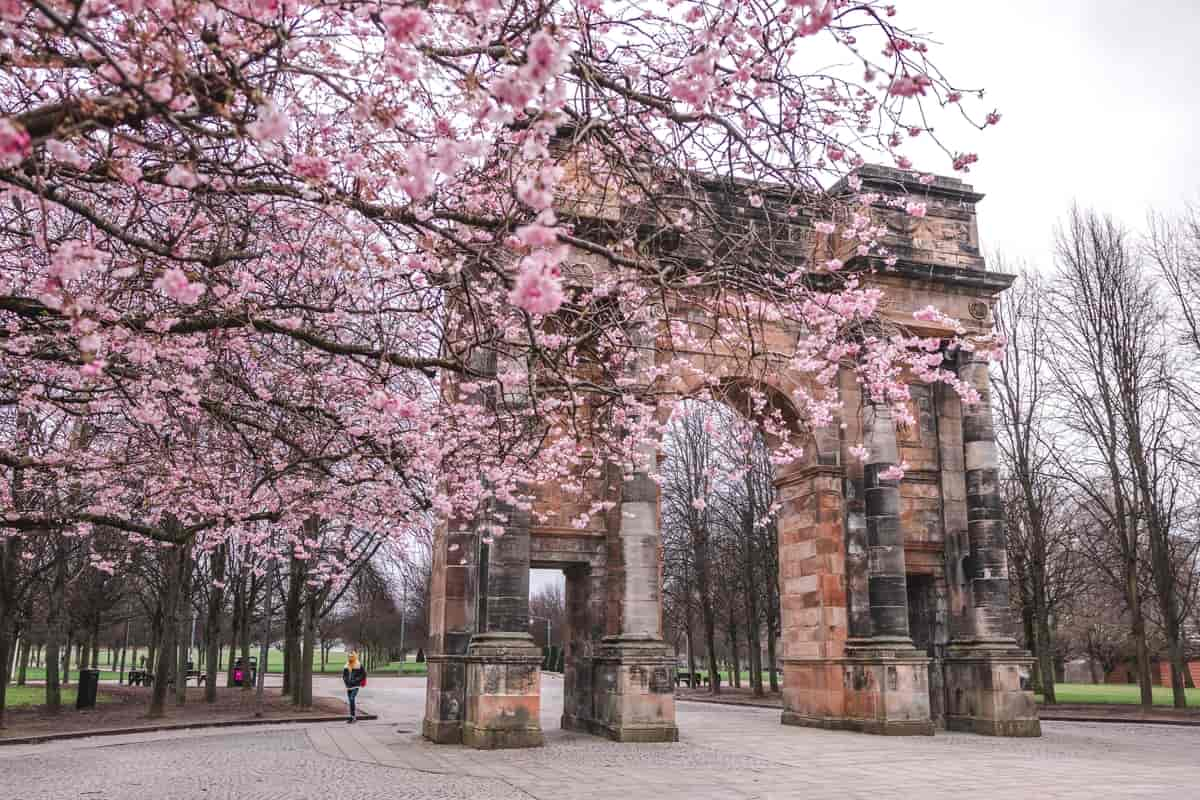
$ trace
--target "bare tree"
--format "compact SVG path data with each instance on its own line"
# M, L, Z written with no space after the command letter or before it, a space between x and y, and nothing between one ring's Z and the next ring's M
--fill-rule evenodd
M1082 507L1097 516L1097 531L1110 533L1120 555L1119 568L1097 561L1122 583L1132 619L1142 705L1151 705L1150 657L1139 581L1143 542L1147 545L1155 597L1160 609L1172 667L1175 705L1187 704L1183 688L1181 624L1187 609L1181 607L1176 564L1172 554L1172 529L1176 504L1176 396L1173 369L1174 356L1165 336L1165 313L1127 231L1109 218L1075 208L1058 234L1056 253L1060 274L1049 294L1057 354L1052 368L1063 398L1061 423L1080 435L1083 445L1059 466L1089 500Z
M997 327L1008 343L1004 357L992 378L997 427L997 440L1005 479L1003 490L1009 560L1025 623L1026 644L1038 659L1038 682L1046 704L1056 703L1052 620L1059 605L1079 586L1078 560L1072 557L1074 546L1071 526L1066 523L1067 486L1055 469L1056 442L1045 415L1050 392L1050 339L1046 310L1044 282L1038 275L1025 271L999 304L996 315Z

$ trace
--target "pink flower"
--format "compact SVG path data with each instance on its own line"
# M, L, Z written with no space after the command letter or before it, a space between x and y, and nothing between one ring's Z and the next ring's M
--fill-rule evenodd
M826 221L819 221L814 224L814 228L818 233L826 235L831 235L835 233L836 229L835 223Z
M849 448L849 454L857 460L865 462L869 454L868 448L859 445Z
M844 264L841 260L834 258L836 259L830 259L825 262L826 269L830 271L837 271L843 268Z
M926 88L932 85L931 79L925 75L919 74L915 76L906 75L895 78L889 86L889 94L896 96L909 97L919 95L924 96Z
M515 230L517 238L525 245L531 247L543 247L555 244L557 240L558 229L538 223L519 227Z
M177 164L170 169L166 174L163 179L166 184L182 188L192 189L199 185L200 181L194 173L185 167Z
M536 175L525 174L517 183L517 196L520 201L533 208L539 210L549 208L553 201L553 194L558 182L564 174L563 168L552 165L544 166Z
M788 0L788 5L794 8L802 9L802 16L796 27L796 33L800 36L807 36L818 32L827 26L831 21L835 4L829 0Z
M515 285L509 296L510 302L532 314L551 314L558 310L564 300L559 269L556 264L550 263L543 253L536 253L522 260L522 266Z
M253 140L260 141L276 141L284 138L288 133L290 126L290 119L271 102L258 107L257 119L245 127Z
M48 273L50 277L58 281L74 280L101 266L101 253L83 241L72 240L65 243L55 251Z
M153 282L153 287L179 302L186 304L194 304L202 296L204 289L203 284L191 283L184 272L178 268L171 268Z
M80 367L80 373L83 377L90 378L96 378L101 376L107 364L103 359L94 359Z
M394 9L384 13L381 18L391 39L395 42L400 43L408 42L428 32L429 28L428 19L424 10L416 7Z
M671 81L669 86L672 96L681 101L696 107L704 106L715 86L714 72L715 68L715 57L705 51L686 60L682 66L683 74Z
M8 119L2 119L0 123L0 167L12 167L20 163L30 153L30 135L21 127L14 124Z
M318 181L326 180L330 172L330 166L327 160L318 156L299 155L292 159L292 172L301 177Z
M986 120L986 125L997 125L1001 118L1001 114L996 111L992 111L987 115Z
M922 218L926 216L927 210L926 204L922 202L909 201L905 206L905 209L908 215L919 218Z
M763 200L761 195L755 193L749 196L749 202L752 207L756 208L760 208L763 204Z
M827 152L829 159L834 162L842 160L845 154L843 149L836 147L828 147Z
M568 53L567 48L557 41L546 31L539 31L531 40L526 52L527 61L523 70L527 78L537 84L543 85L566 69Z
M877 475L879 479L889 481L900 481L904 476L905 470L908 466L907 462L899 465L891 465Z
M415 201L419 202L433 193L435 186L435 177L430 158L422 145L412 144L407 152L408 158L406 174L397 178L396 183Z
M956 156L953 162L953 166L956 171L969 171L969 166L978 160L978 156L976 154L968 153L966 154L960 154Z

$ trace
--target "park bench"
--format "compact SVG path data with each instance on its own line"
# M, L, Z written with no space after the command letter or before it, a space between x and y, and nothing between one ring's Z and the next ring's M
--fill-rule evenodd
M150 687L153 683L153 674L147 670L139 669L131 669L127 671L126 684L130 686L145 686Z
M686 683L689 688L694 688L700 684L701 679L700 673L690 673L685 669L677 669L675 679L676 687Z

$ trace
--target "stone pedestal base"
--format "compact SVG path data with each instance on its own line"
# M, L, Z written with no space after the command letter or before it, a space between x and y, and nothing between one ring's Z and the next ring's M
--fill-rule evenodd
M529 633L493 632L473 636L466 655L466 711L462 729L462 742L472 747L486 749L537 747L544 743L540 722L540 672L541 654Z
M585 719L564 713L563 727L581 730L622 742L678 742L678 730L676 726L674 691L674 652L664 641L648 637L616 636L605 638L595 652L592 662L594 719Z
M430 654L427 661L428 671L425 714L422 723L422 736L437 744L458 744L462 742L462 727L465 707L466 664L463 655Z
M1036 737L1041 735L1036 703L1029 681L1033 659L1027 651L1003 645L951 644L943 661L947 702L946 729L1000 736Z
M825 659L785 659L782 724L849 730L886 735L933 735L934 726L931 720L928 686L928 657L902 642L893 647L885 643L867 642L861 645L848 644L844 657Z

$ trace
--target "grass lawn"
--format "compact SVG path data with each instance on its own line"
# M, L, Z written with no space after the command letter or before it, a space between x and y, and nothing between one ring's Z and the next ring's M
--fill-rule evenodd
M1091 684L1059 683L1055 685L1057 699L1059 703L1137 704L1141 701L1137 684ZM1154 705L1172 706L1172 692L1170 687L1155 686L1152 692ZM1200 706L1200 689L1186 689L1188 707ZM1036 698L1040 703L1043 697L1037 694Z
M40 668L28 667L26 677L28 681L44 681L46 673L45 668ZM101 669L100 680L116 680L118 677L118 672ZM70 679L72 684L78 680L78 670L74 664L71 668ZM13 680L17 679L15 673L11 678Z
M14 686L9 686L6 693L6 706L10 709L28 708L43 705L45 701L45 688L40 686L35 687L27 686L22 687ZM63 707L73 707L76 700L76 689L72 687L63 687L61 694ZM97 692L97 703L111 702L111 697L103 692Z
M427 675L426 663L415 663L415 653L411 653L407 662L392 662L385 666L373 668L372 673L387 674ZM346 652L330 652L323 674L340 674L345 665ZM108 650L101 649L100 654L101 680L116 680L120 677L118 672L106 669L109 664ZM283 653L279 650L272 648L269 652L269 674L283 673ZM46 672L44 668L31 666L27 669L26 678L30 681L44 681ZM144 648L126 655L126 669L136 668L139 657L147 654ZM72 662L70 680L73 685L77 679L78 671L77 664ZM221 658L222 672L228 662L229 650L224 647ZM320 672L320 654L318 650L314 655L314 671ZM257 658L260 649L255 645L252 649L252 656ZM198 659L198 653L193 651L192 660ZM17 679L15 672L11 680Z
M370 671L374 674L391 674L422 675L427 674L426 664L413 661L415 654L410 656L407 662L393 662L381 667L377 666ZM346 652L331 652L327 660L323 674L340 674L345 666ZM273 648L269 651L268 666L268 674L282 673L284 660L282 652ZM320 652L314 652L314 672L320 673Z
M721 679L721 684L726 687L731 685L731 670L723 670L719 672ZM743 686L749 686L750 674L748 670L742 670L740 675ZM762 671L762 679L764 687L769 687L769 671ZM708 669L697 668L697 672L701 675L702 679L708 677ZM686 666L680 668L686 674ZM780 679L782 679L782 672L779 672Z

